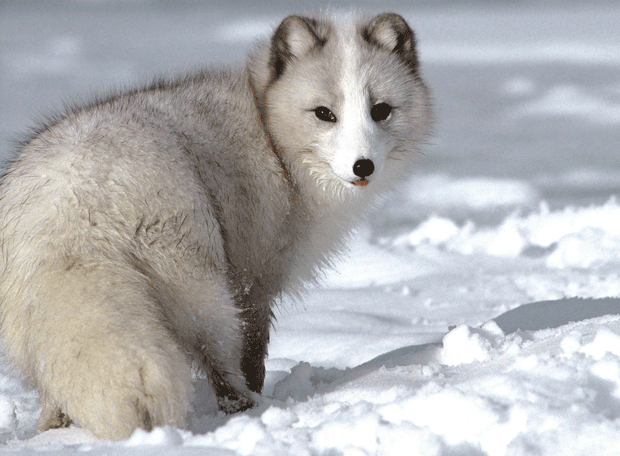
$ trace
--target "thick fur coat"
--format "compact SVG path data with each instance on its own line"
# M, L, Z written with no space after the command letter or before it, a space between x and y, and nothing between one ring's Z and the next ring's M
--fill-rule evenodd
M410 176L414 158L429 131L429 97L419 73L414 34L400 15L384 14L371 18L287 17L275 31L271 39L257 44L244 68L209 70L106 98L70 110L43 127L24 142L0 182L0 331L8 354L29 381L38 388L44 409L39 424L41 430L75 423L106 439L127 438L136 427L148 429L161 425L184 426L192 401L192 376L197 372L210 377L221 410L231 413L253 407L261 390L274 301L283 293L297 293L341 250L344 238L368 205Z

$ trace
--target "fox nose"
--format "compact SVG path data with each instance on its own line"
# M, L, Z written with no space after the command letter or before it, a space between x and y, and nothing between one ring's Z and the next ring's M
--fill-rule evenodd
M374 171L374 165L371 159L358 159L353 166L353 171L355 175L363 179L371 175Z

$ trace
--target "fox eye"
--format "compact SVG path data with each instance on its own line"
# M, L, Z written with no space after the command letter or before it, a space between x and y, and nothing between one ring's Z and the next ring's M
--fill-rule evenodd
M336 122L336 117L327 107L321 106L314 109L315 116L320 120L328 122Z
M378 103L373 106L370 111L371 117L373 121L378 122L386 120L390 115L392 111L392 107L386 103Z

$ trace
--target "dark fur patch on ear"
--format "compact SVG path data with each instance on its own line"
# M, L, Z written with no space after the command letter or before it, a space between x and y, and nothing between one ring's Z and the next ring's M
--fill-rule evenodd
M415 34L404 19L400 15L393 13L385 13L377 16L370 21L362 30L362 36L364 40L370 44L398 55L414 74L418 72L418 63Z
M314 19L292 15L284 19L276 30L272 38L271 45L270 65L272 70L272 81L281 76L292 59L301 57L314 49L320 49L326 44L326 37L320 34L318 28L318 22Z

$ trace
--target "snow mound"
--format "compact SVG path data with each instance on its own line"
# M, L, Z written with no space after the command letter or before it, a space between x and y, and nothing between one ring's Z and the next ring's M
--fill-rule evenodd
M620 410L620 317L607 316L536 332L517 332L507 335L493 322L478 328L459 326L448 333L441 344L398 351L353 369L344 370L316 368L306 363L299 364L280 384L293 394L279 395L259 417L237 416L209 436L188 437L186 445L204 444L231 449L237 454L336 454L411 454L438 455L447 453L496 455L515 454L582 454L587 448L598 454L609 454L619 450ZM245 439L234 439L242 433ZM299 387L303 394L292 391Z
M470 363L476 361L485 361L490 358L492 350L498 347L504 337L504 333L496 323L492 321L480 328L472 328L466 325L461 325L450 331L443 339L443 347L441 359L442 363L449 366L455 366Z
M413 230L392 240L392 245L396 247L416 247L426 244L467 255L480 253L499 257L536 256L546 256L546 265L552 268L587 268L604 264L618 264L620 260L620 206L613 197L605 205L582 208L569 207L551 212L545 203L541 203L537 211L525 216L515 212L504 220L499 226L478 228L471 220L459 227L454 221L438 216L432 216Z
M178 430L170 427L160 427L148 432L138 428L124 444L128 447L136 447L144 445L151 446L177 446L183 444L183 438Z

